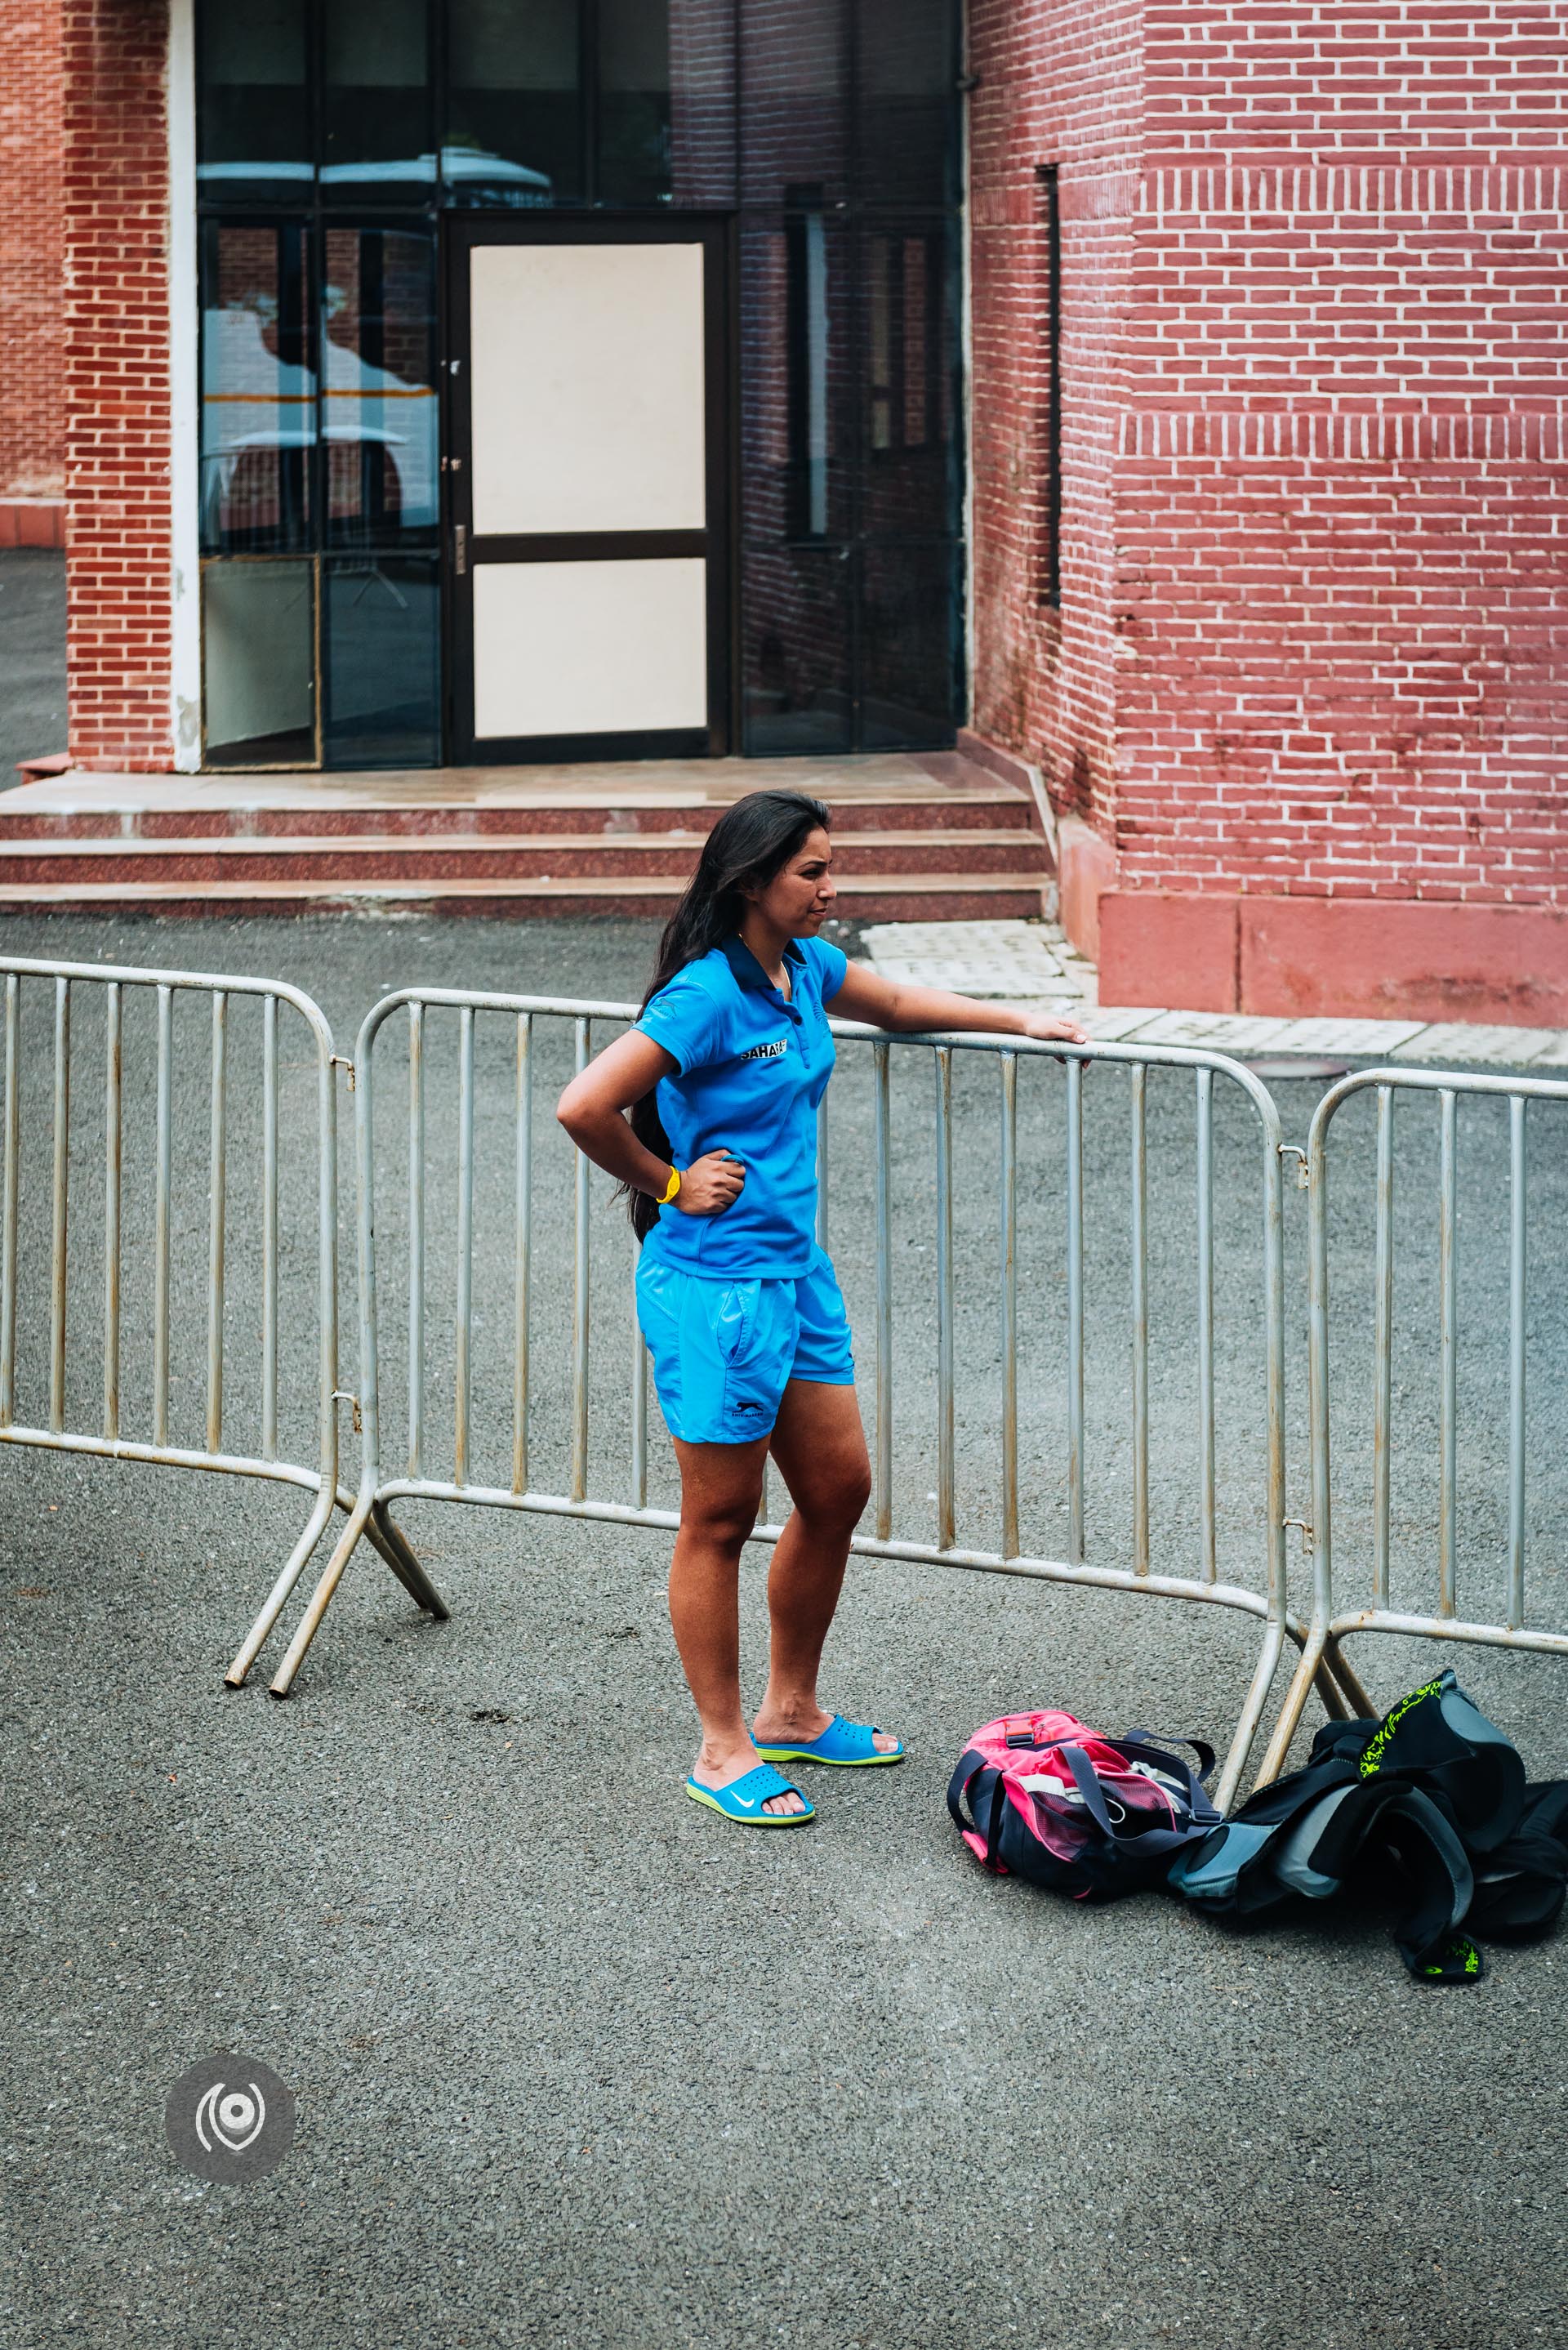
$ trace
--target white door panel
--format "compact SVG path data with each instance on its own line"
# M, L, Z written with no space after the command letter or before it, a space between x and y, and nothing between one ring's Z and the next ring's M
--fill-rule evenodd
M474 573L473 634L476 735L492 738L702 728L707 723L706 565L701 558L483 564Z
M705 520L703 248L696 243L506 244L480 246L472 254L471 337L473 530L482 535L703 528Z

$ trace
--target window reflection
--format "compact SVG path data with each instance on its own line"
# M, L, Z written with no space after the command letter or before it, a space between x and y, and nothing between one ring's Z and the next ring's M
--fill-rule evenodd
M315 435L315 381L309 364L306 231L301 224L207 222L202 237L201 462L201 541L207 551L290 549L306 546L310 525L310 453Z
M597 0L598 137L597 201L606 203L640 204L669 198L671 184L670 0Z
M746 749L753 755L810 754L848 750L853 743L853 700L850 666L849 567L843 549L751 547L744 557L743 686Z
M433 542L439 519L438 405L434 379L433 246L430 235L392 230L330 228L324 237L323 335L323 432L327 470L326 503L329 542L335 546Z
M400 196L416 196L435 173L430 84L427 0L321 0L323 58L323 192L330 199L395 201Z
M300 186L312 179L305 0L252 0L242 7L228 0L198 0L197 36L201 97L198 113L198 177L202 194L249 198L276 192L278 184Z
M819 203L807 198L797 213L787 221L784 233L788 271L786 328L790 536L802 538L826 536L828 527L828 362L829 331L826 228Z
M434 560L384 556L331 560L326 565L326 602L323 619L326 671L325 748L327 765L346 768L421 766L440 761L439 596Z
M203 669L205 759L212 766L312 766L317 762L315 734L315 565L309 561L241 560L209 563L202 569Z
M954 550L944 545L864 547L861 556L859 746L865 749L940 747L951 741L958 711L957 683L960 635L959 567Z
M857 0L856 190L864 202L917 207L940 205L954 197L959 61L956 11L941 5L910 5L910 0Z
M584 192L577 0L466 0L448 19L448 109L442 156L443 179L457 201L525 206L577 200Z

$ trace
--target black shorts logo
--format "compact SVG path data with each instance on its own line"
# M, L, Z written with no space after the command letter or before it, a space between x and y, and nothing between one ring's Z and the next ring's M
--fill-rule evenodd
M788 1050L788 1038L781 1038L774 1041L760 1045L744 1051L739 1057L742 1061L771 1060L783 1057Z

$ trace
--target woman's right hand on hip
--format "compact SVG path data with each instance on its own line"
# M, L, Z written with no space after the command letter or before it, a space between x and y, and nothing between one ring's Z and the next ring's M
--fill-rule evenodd
M713 1216L732 1205L744 1185L745 1174L743 1164L722 1149L704 1155L681 1170L680 1183L674 1204L682 1211L692 1216Z

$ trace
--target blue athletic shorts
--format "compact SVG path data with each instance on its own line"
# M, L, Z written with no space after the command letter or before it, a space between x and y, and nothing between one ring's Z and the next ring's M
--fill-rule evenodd
M798 1277L706 1278L656 1262L645 1249L639 1264L636 1287L639 1326L652 1357L655 1384L664 1418L672 1436L691 1443L742 1443L772 1432L785 1387L791 1378L846 1387L855 1383L851 1337L845 1305L829 1258L818 1248L807 1271Z

